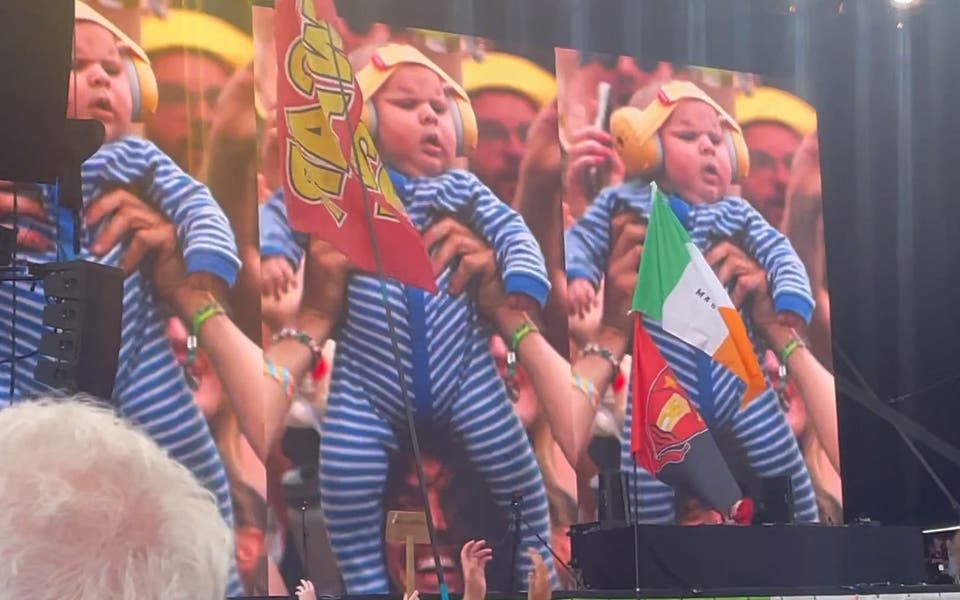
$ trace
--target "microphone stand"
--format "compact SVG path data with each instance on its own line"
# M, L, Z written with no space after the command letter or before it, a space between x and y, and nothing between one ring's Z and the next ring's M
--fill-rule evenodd
M514 509L514 513L515 523L518 528L514 543L513 566L515 567L516 560L519 550L520 531L519 526L521 524L532 532L539 542L550 552L556 563L563 567L573 578L578 590L583 590L584 586L580 575L554 551L552 547L534 528L529 525L523 517L519 507L519 501L522 497L515 493L514 497L516 504L512 501L511 505ZM513 587L515 568L511 572L511 590L516 591Z
M512 543L512 550L510 570L509 589L512 592L517 591L516 583L516 568L517 560L520 549L521 529L521 525L523 521L522 510L520 504L522 497L519 493L514 493L511 500L511 508L513 513L514 523L514 533Z

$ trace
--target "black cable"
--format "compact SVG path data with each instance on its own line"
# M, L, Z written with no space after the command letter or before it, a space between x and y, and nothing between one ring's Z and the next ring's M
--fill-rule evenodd
M960 372L951 376L945 377L917 390L891 398L888 403L894 404L928 392L942 385L960 379Z
M635 588L635 600L640 600L640 594L641 590L640 585L639 562L639 518L640 514L639 501L639 487L638 466L636 456L634 456L633 465L633 473L634 477L631 486L631 491L633 492L635 513L632 526L633 530L634 554L634 562Z
M904 430L904 426L909 425L910 421L905 419L899 412L883 403L867 382L865 378L849 357L835 341L834 346L837 355L845 362L859 384L859 390L843 379L837 378L838 391L846 391L848 395L862 406L891 425L942 493L960 519L960 504L942 480L917 447L912 439ZM943 442L931 434L928 435L927 445L932 447L932 442L936 441L948 448L951 455L956 454L956 449L952 446ZM944 456L954 464L959 464L950 456ZM920 426L920 431L927 433L924 429ZM919 435L916 431L912 435Z
M8 395L11 404L14 403L16 384L17 358L17 307L18 303L17 286L17 281L11 281L12 289L11 344L11 352L10 357L1 362L11 363ZM19 223L18 218L18 195L17 186L14 186L13 193L13 210L14 240L13 247L12 264L16 263L17 240Z
M31 352L17 356L13 356L6 359L0 360L0 365L13 362L14 363L17 361L29 358L35 355L39 354L39 349Z
M514 531L512 542L512 547L508 591L513 592L517 591L516 580L516 566L520 550L522 515L520 504L522 498L519 494L514 493L511 503L514 519L513 527Z
M405 371L399 347L399 341L387 291L380 250L376 237L366 185L357 173L363 206L363 211L370 241L386 317L392 351L395 359L401 395L404 404L409 435L414 456L419 485L424 505L427 529L432 549L439 590L443 600L448 600L448 591L444 578L437 537L432 514L414 418L414 410L405 378ZM343 52L334 43L331 31L328 27L327 32L329 48L334 49L333 63L335 67L339 91L345 106L349 106L354 99L345 92L339 59ZM348 117L344 119L350 144L350 154L347 165L353 164L359 172L359 160L353 145L354 129Z
M303 563L302 567L304 580L310 581L309 573L308 550L308 532L306 522L307 500L304 500L301 507L301 521L303 552Z

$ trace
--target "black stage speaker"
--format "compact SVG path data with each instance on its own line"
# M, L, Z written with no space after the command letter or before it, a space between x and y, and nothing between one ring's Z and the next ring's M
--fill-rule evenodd
M891 585L916 585L924 582L923 538L919 528L903 527L796 525L736 526L703 525L699 526L645 525L608 528L599 523L571 525L570 531L572 556L588 588L601 590L658 590L670 590L681 597L687 594L736 596L797 594L797 589L830 589L849 594L852 586Z
M788 524L794 522L794 505L791 479L787 476L777 476L779 477L762 478L759 482L759 495L754 499L755 509L753 520L753 524Z
M118 363L122 316L123 272L119 269L81 260L59 263L51 263L45 266L46 274L43 281L44 291L49 304L45 309L39 351L42 356L38 361L35 373L37 381L71 393L83 392L104 400L109 400L112 394Z

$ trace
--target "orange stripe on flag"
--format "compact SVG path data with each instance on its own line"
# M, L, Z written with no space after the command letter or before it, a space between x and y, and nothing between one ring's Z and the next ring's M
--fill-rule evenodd
M749 339L744 325L737 311L730 307L718 307L720 314L729 331L729 335L722 343L713 356L716 361L729 369L747 384L741 403L741 409L745 406L765 389L766 385L763 375Z

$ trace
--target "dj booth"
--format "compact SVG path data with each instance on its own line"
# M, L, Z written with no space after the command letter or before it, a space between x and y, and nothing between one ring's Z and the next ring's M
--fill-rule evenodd
M750 590L749 595L769 595L771 589L784 590L808 588L857 590L879 585L917 585L925 580L923 537L919 528L862 525L840 526L805 525L707 526L670 526L648 525L609 526L591 523L572 526L570 534L574 567L581 570L585 587L598 590L675 590L687 595L716 594L716 590Z
M784 600L817 598L895 600L960 600L960 587L924 585L923 533L917 528L867 525L827 526L820 525L692 526L632 525L616 526L591 523L571 526L572 568L580 572L583 590L553 594L555 599L569 600L590 599L698 598L763 600L776 598ZM523 595L490 593L489 599L520 599ZM388 596L351 596L351 598L384 598ZM420 594L427 599L435 595Z
M814 589L796 590L790 593L751 594L744 590L730 590L723 595L715 594L699 595L695 594L663 591L639 594L618 592L596 592L556 593L552 596L553 600L638 600L650 600L664 598L675 600L694 598L701 600L960 600L960 588L949 586L916 586L914 587L878 587L869 592ZM519 593L511 595L492 593L486 595L489 600L524 600L525 596ZM288 596L253 596L244 598L248 600L288 600ZM381 595L377 596L353 596L349 598L376 600L396 600L396 597ZM438 595L419 594L424 600L438 598Z

